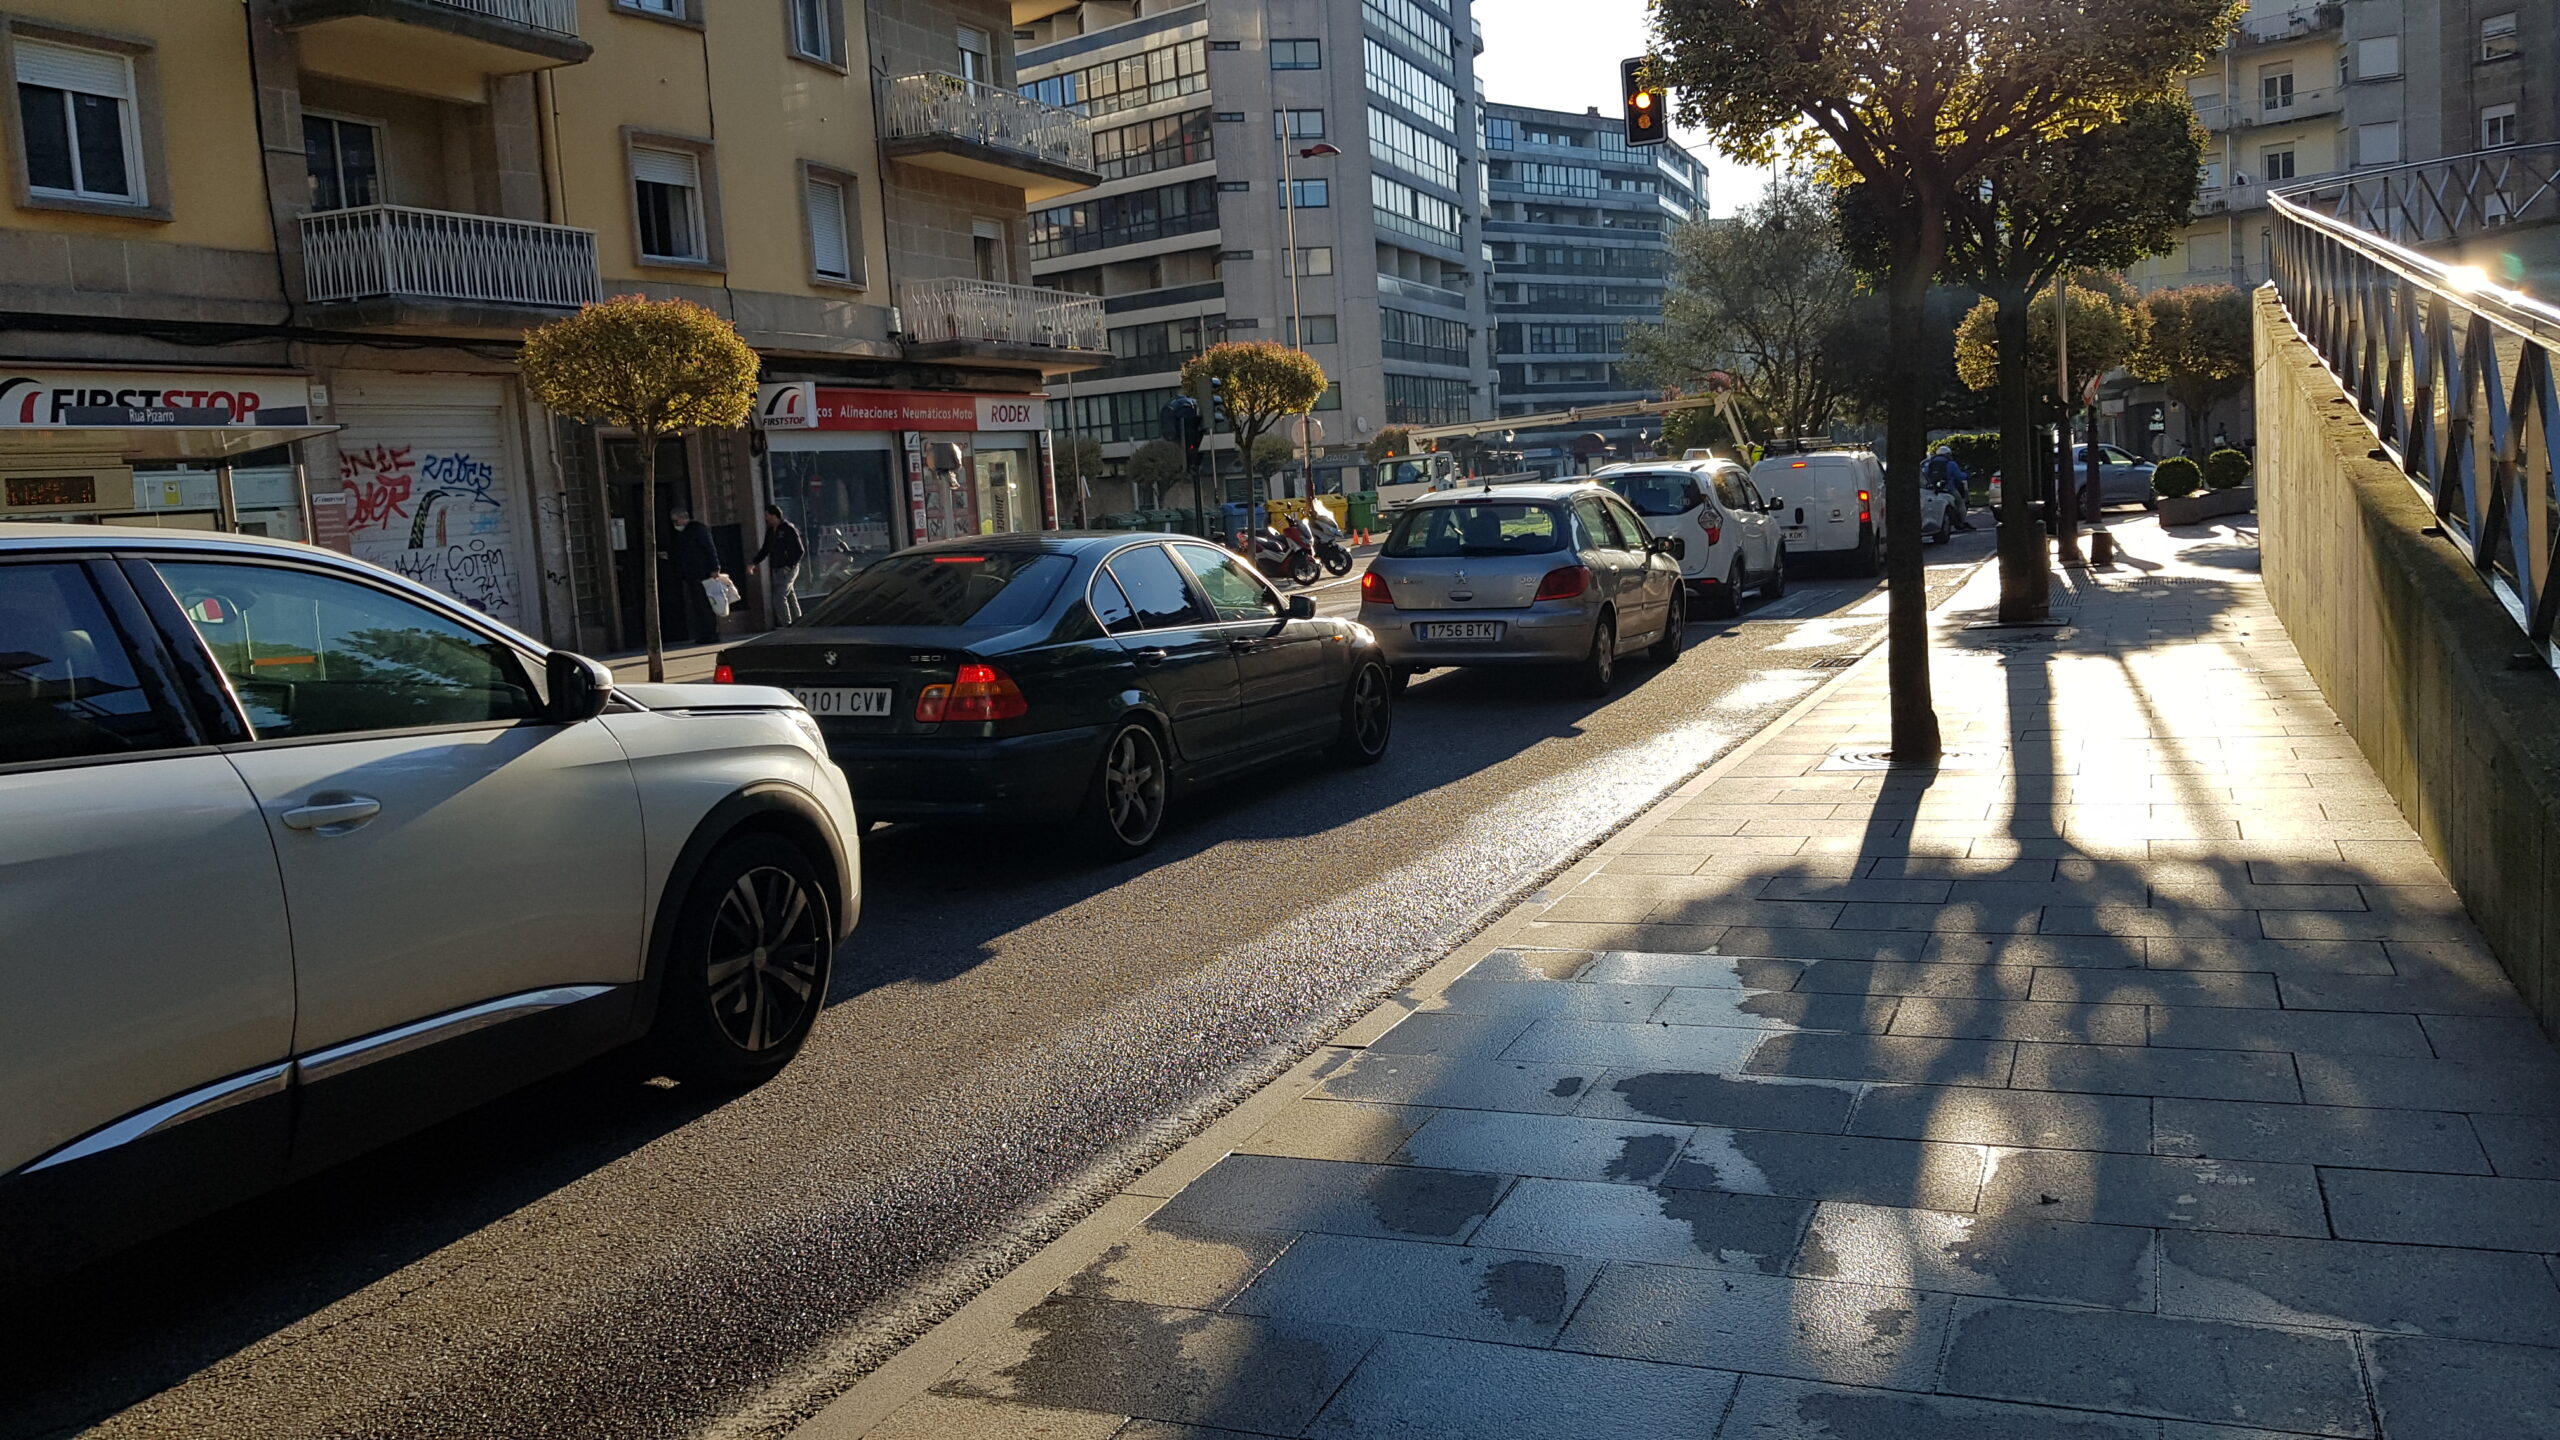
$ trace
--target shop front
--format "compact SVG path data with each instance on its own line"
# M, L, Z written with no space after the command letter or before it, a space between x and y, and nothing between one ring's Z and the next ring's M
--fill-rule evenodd
M880 556L916 543L958 536L1038 531L1057 528L1057 504L1048 448L1046 399L1039 396L894 391L793 382L762 386L756 417L765 442L765 483L772 502L800 529L810 552L793 588L814 599Z
M312 424L308 377L274 372L174 372L28 368L0 374L0 520L129 525L266 535L299 540L313 538L316 523L299 442L331 433L334 427Z

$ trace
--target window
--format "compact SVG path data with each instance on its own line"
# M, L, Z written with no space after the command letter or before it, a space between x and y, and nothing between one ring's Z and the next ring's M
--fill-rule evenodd
M1389 373L1383 377L1388 425L1448 424L1468 420L1471 403L1470 386L1463 380Z
M1462 220L1458 207L1447 201L1418 191L1373 172L1372 179L1373 203L1376 222L1383 228L1454 249L1462 247Z
M1487 117L1483 124L1484 147L1488 150L1511 150L1517 147L1518 123L1510 118Z
M2356 50L2356 71L2359 78L2378 78L2396 76L2401 73L2400 38L2397 34L2358 40Z
M1585 198L1596 198L1600 188L1600 172L1592 167L1536 162L1523 162L1514 167L1515 182L1525 194Z
M1323 109L1288 109L1275 112L1274 119L1275 136L1295 141L1322 140L1326 136L1325 115Z
M1251 181L1222 181L1217 183L1219 191L1223 193L1236 193L1249 192L1251 188Z
M2400 159L2400 129L2397 120L2358 125L2357 130L2357 161L2364 165L2396 164Z
M1338 343L1337 316L1329 314L1304 316L1302 325L1303 335L1293 342L1299 345L1332 344Z
M1531 354L1614 354L1624 349L1624 327L1618 324L1586 323L1554 323L1525 325L1525 352Z
M1281 604L1275 592L1231 553L1203 544L1177 542L1173 547L1205 593L1220 622L1271 620L1281 615Z
M1367 110L1373 155L1378 159L1401 169L1416 178L1452 190L1458 189L1460 154L1455 146L1373 105Z
M992 283L1004 283L1008 275L1004 225L999 221L980 219L972 222L971 231L973 258L976 279Z
M0 565L0 765L122 754L186 745L189 739L179 718L143 688L125 643L83 567L75 563Z
M2483 62L2499 60L2519 54L2517 11L2509 11L2484 17L2480 24L2480 42L2479 59Z
M356 733L428 726L510 722L537 718L541 709L520 660L509 648L423 606L355 582L303 571L254 565L170 561L156 566L232 685L259 739Z
M1215 181L1205 178L1152 189L1082 201L1035 212L1029 217L1031 258L1044 259L1215 229L1219 224Z
M1215 156L1210 111L1201 110L1096 132L1094 137L1096 168L1107 179L1125 178L1212 160Z
M1485 501L1409 508L1396 523L1380 552L1388 558L1461 558L1554 553L1564 548L1564 527L1562 514L1549 506L1516 502Z
M2271 112L2292 107L2294 103L2294 77L2290 66L2265 68L2260 71L2261 102L2262 111Z
M1212 616L1193 592L1184 575L1161 546L1151 545L1126 551L1112 558L1105 569L1129 604L1129 615L1123 622L1110 626L1114 632L1180 627L1211 623Z
M2485 149L2513 146L2517 143L2517 123L2518 107L2512 103L2483 107L2479 113L2480 148Z
M790 49L795 56L824 64L841 66L843 55L840 43L840 0L787 0Z
M700 155L691 151L662 149L634 145L630 152L642 260L702 264L711 258L706 241Z
M1363 0L1364 18L1379 31L1419 53L1426 64L1445 74L1452 73L1453 32L1447 24L1412 0Z
M618 8L674 18L690 18L686 0L614 0Z
M1218 123L1243 123L1247 118L1245 112L1231 112L1221 111L1215 113L1214 119Z
M1326 276L1334 273L1334 255L1331 247L1303 247L1297 251L1298 260L1294 271L1290 271L1285 251L1283 257L1284 273L1294 273L1301 276Z
M1455 130L1458 105L1456 91L1374 40L1364 40L1367 86L1373 95L1404 108L1445 130Z
M1458 319L1384 307L1380 312L1382 351L1385 358L1461 366L1469 363L1470 337L1467 325Z
M1074 109L1095 119L1208 89L1206 42L1190 39L1021 85L1021 93L1041 102Z
M874 561L810 612L807 623L832 627L1011 627L1029 623L1045 611L1076 564L1071 556L1034 550L993 548L971 556L893 554Z
M1298 209L1329 208L1329 182L1323 178L1306 179L1292 179L1289 188L1288 207Z
M960 77L971 82L991 85L996 83L992 41L987 31L961 25L956 30L957 57Z
M1609 549L1636 549L1621 531L1611 511L1595 498L1583 498L1574 502L1572 508L1586 548Z
M803 165L804 201L807 214L812 274L820 280L847 285L863 285L867 279L861 261L855 196L858 192L851 175Z
M1329 382L1325 390L1312 408L1317 412L1338 411L1342 408L1342 395L1341 384L1338 380Z
M380 130L375 124L305 112L303 122L311 208L317 212L373 206L383 200L379 162Z
M2288 180L2295 177L2295 151L2291 147L2280 149L2270 149L2262 152L2262 180L2269 182Z
M41 196L132 205L144 204L140 140L136 125L134 60L127 55L19 37L14 48L26 180L31 190Z
M1274 70L1309 70L1321 68L1321 43L1314 39L1275 39L1270 42L1270 68Z

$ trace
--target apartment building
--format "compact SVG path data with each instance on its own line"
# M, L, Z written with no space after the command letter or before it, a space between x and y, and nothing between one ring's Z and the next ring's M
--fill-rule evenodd
M1678 145L1629 148L1622 119L1488 102L1481 119L1488 197L1484 230L1493 261L1490 308L1496 329L1497 416L1516 416L1655 397L1630 371L1625 342L1629 327L1660 322L1672 228L1707 214L1705 169ZM1550 474L1572 473L1580 461L1651 454L1644 437L1660 424L1621 420L1505 432L1502 448L1519 453L1526 465ZM1582 454L1594 433L1606 437L1608 452Z
M2343 122L2358 168L2428 160L2486 150L2560 141L2560 16L2551 5L2523 0L2344 0L2340 64L2349 81Z
M1303 345L1335 383L1314 416L1312 471L1319 490L1359 489L1359 446L1382 429L1489 416L1492 400L1474 59L1482 43L1467 0L1037 0L1017 40L1025 94L1079 110L1092 123L1102 184L1033 213L1032 264L1039 283L1101 298L1113 361L1074 379L1062 427L1100 442L1115 460L1158 433L1158 412L1176 391L1181 361L1220 339L1273 339ZM1122 484L1097 494L1097 511L1147 502Z
M1013 93L1005 0L781 0L16 0L0 21L0 55L19 91L8 119L13 188L0 227L0 516L231 529L308 539L382 563L556 643L612 650L639 633L638 464L631 437L557 422L526 397L513 361L522 332L608 293L690 297L729 317L765 362L757 427L670 441L661 459L662 508L684 503L709 523L739 574L769 500L802 521L815 553L802 586L819 590L872 555L937 534L1054 525L1042 379L1103 356L1099 305L1028 286L1026 206L1096 179L1082 119Z

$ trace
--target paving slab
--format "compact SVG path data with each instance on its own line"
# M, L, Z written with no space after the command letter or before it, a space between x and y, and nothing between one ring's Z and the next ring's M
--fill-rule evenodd
M1699 954L1609 950L1593 954L1587 966L1571 977L1593 983L1644 984L1672 987L1784 991L1791 988L1810 962L1743 955Z
M2368 1056L2302 1055L2295 1058L2305 1101L2315 1104L2356 1105L2494 1114L2560 1117L2560 1069L2547 1065L2476 1065L2450 1061Z
M2353 1341L2345 1335L2093 1309L2069 1309L1992 1301L1959 1301L1938 1388L1953 1393L2333 1436L2374 1436Z
M2501 1176L2560 1180L2560 1118L2478 1115L2470 1117L2471 1125L2488 1157L2492 1171Z
M1358 1440L1549 1440L1562 1436L1622 1437L1626 1440L1690 1440L1711 1432L1737 1383L1737 1377L1707 1370L1590 1355L1554 1353L1420 1336L1390 1335L1380 1343L1307 1430L1284 1433Z
M1308 1159L1383 1162L1393 1159L1403 1143L1437 1113L1428 1107L1383 1105L1308 1098L1291 1104L1237 1147L1238 1152Z
M1990 1157L1978 1210L1992 1214L2019 1214L2104 1224L2206 1229L2277 1235L2325 1236L2330 1233L2312 1166L2072 1151L1995 1150Z
M1320 1082L1312 1093L1327 1099L1445 1108L1469 1108L1561 1114L1575 1110L1587 1085L1601 1073L1599 1066L1535 1065L1524 1062L1363 1052Z
M1600 1262L1579 1257L1328 1235L1301 1238L1223 1306L1225 1313L1513 1344L1545 1345L1553 1340L1600 1270Z
M2010 1083L2013 1088L2077 1092L2236 1100L2294 1101L2302 1098L2291 1055L2254 1051L2028 1043L2020 1045Z
M2045 1002L1937 999L1913 997L1902 1000L1892 1016L1891 1034L2142 1046L2147 1040L2147 1007L2130 1005L2085 1005Z
M1754 1375L1743 1380L1718 1440L2161 1440L2157 1422L2074 1410L1818 1384Z
M2164 1314L2322 1328L2337 1328L2560 1346L2560 1289L2537 1257L2484 1250L2197 1232L2169 1232L2160 1236L2159 1311Z
M1866 1081L1999 1086L2007 1084L2017 1047L2011 1042L1880 1035L1806 1034L1772 1035L1752 1050L1741 1067L1746 1074Z
M1660 1180L1663 1187L1851 1201L1952 1211L1971 1211L1978 1193L1984 1160L1983 1147L1888 1138L1700 1127Z
M2386 1335L2366 1342L2376 1401L2387 1440L2545 1440L2560 1433L2560 1349Z
M1514 1186L1491 1221L1473 1237L1478 1245L1493 1248L1586 1255L1604 1259L1774 1274L1781 1273L1813 1211L1813 1201L1697 1190L1671 1190L1588 1182L1526 1179Z
M2424 1245L2445 1245L2560 1254L2560 1180L2466 1176L2323 1168L2320 1179L2336 1234L2344 1237Z
M1694 1133L1689 1127L1570 1116L1518 1114L1473 1110L1449 1110L1419 1128L1393 1158L1403 1164L1553 1178L1649 1183L1659 1178Z
M1879 1033L1890 1028L1899 1008L1896 998L1843 994L1779 993L1730 989L1676 988L1648 1018L1663 1024L1722 1026L1739 1028Z
M1818 1209L1789 1271L1798 1276L1912 1288L1927 1291L2142 1310L2153 1309L2155 1233L2147 1228L2071 1223L2016 1214L1980 1215L1872 1205L1824 1203Z
M2155 1102L2153 1151L2161 1155L2479 1174L2490 1170L2474 1132L2474 1122L2454 1113L2337 1106L2164 1099Z
M2038 1001L2123 1005L2275 1008L2279 1003L2275 975L2217 971L2147 971L2136 974L2117 970L2036 969L2027 998Z
M1903 1389L1927 1388L1934 1375L1952 1298L1907 1289L1636 1264L1607 1266L1557 1342L1557 1348L1718 1369Z
M1293 1233L1249 1230L1217 1231L1151 1220L1122 1236L1057 1289L1062 1297L1126 1301L1199 1310L1219 1309L1301 1237Z
M1492 1174L1237 1154L1224 1158L1156 1212L1160 1224L1207 1231L1311 1231L1456 1243L1464 1240L1491 1211L1511 1180Z
M1853 1133L2008 1147L2098 1150L2143 1154L2152 1151L2153 1101L2147 1097L1988 1089L1967 1086L1879 1085L1868 1088L1847 1128Z
M1771 1036L1767 1031L1729 1027L1541 1019L1528 1022L1500 1054L1503 1059L1542 1064L1577 1063L1606 1068L1668 1068L1722 1071L1735 1069Z
M1030 1406L963 1397L926 1395L901 1408L870 1433L878 1440L1110 1440L1128 1434L1126 1415Z
M1649 1017L1671 992L1663 986L1598 984L1551 980L1476 979L1470 975L1453 983L1423 1005L1420 1013L1463 1012L1474 1014L1640 1021Z
M2413 1015L2189 1007L2161 1007L2149 1011L2149 1044L2156 1047L2222 1050L2379 1055L2437 1058L2427 1033Z

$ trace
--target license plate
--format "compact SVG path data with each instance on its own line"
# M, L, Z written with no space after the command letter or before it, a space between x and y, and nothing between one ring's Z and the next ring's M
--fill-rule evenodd
M1442 622L1416 625L1414 629L1417 639L1435 641L1500 641L1505 626L1500 622Z
M821 717L885 717L890 714L892 690L885 687L838 687L806 688L794 687L792 692L813 715Z

